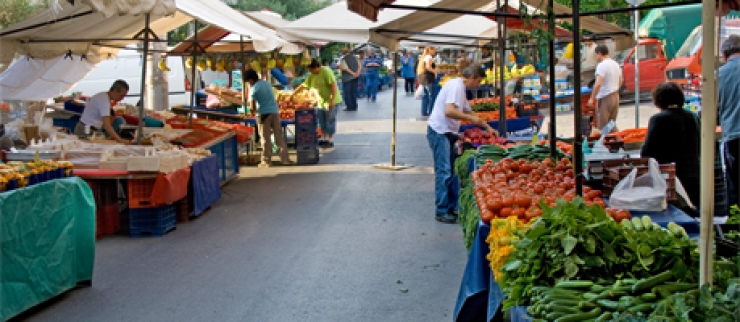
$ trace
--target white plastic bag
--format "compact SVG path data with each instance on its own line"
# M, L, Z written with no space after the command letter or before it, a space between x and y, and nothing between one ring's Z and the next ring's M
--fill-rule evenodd
M648 173L637 177L637 169L633 169L630 173L616 185L610 199L610 207L618 209L623 209L636 211L657 212L665 210L667 206L666 197L667 184L665 179L661 175L659 166L656 160L651 158L648 165L649 169Z
M424 87L422 86L418 86L416 90L414 95L415 99L420 100L421 100L424 94Z

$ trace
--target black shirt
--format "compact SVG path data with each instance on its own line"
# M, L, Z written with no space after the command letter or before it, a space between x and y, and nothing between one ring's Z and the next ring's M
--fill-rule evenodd
M700 164L700 128L698 116L682 108L668 108L650 118L646 139L641 151L642 157L652 157L661 164L675 163L677 176L680 180L693 204L698 207L699 203L699 188L700 182L699 178Z

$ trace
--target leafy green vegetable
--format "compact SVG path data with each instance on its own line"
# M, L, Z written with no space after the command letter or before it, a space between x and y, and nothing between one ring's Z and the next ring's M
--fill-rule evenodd
M737 204L730 207L729 216L728 220L727 220L726 224L740 224L740 206L739 208Z

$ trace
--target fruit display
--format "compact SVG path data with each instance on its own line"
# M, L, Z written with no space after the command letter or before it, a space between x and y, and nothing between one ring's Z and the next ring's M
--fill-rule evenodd
M615 133L611 133L606 136L609 137L615 137L622 141L626 143L644 142L646 138L647 132L647 128L637 128L635 129L626 129Z
M484 98L469 100L469 104L471 108L474 112L494 111L498 111L500 107L500 103L499 99L494 97L495 98Z
M481 129L476 127L465 130L459 137L460 142L463 142L473 144L474 146L481 145L485 145L502 144L506 142L506 138L498 138L491 135L491 133L485 132Z
M512 77L524 77L532 75L536 73L536 70L534 66L530 64L529 64L519 68L515 67L517 66L512 67L510 73Z
M307 90L303 89L295 92L274 90L275 98L278 104L281 109L302 109L313 108L318 104L319 100L318 93L314 90Z
M219 87L213 84L203 90L205 93L217 96L224 106L233 105L242 105L242 95L241 91L225 88Z
M500 81L500 77L499 66L496 66L492 69L490 69L486 70L486 76L484 80L486 83L491 84L497 83ZM508 67L504 66L504 81L508 81L512 76Z
M477 112L476 115L477 115L487 122L499 121L500 117L500 111L489 111L487 112ZM514 119L518 118L518 116L515 108L511 107L507 107L505 113L506 115L506 119ZM471 124L469 121L465 120L460 122L462 125L466 125Z
M15 161L4 164L0 164L0 192L7 191L59 178L67 177L71 176L74 167L72 163L68 161L38 160L40 161L24 162Z
M564 153L568 155L572 155L573 151L573 147L571 144L560 141L556 141L556 147L562 151ZM542 140L538 143L545 146L549 146L550 142L549 140Z

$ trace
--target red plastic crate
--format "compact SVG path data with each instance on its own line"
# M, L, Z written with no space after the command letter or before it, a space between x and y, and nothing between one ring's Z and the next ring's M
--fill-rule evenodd
M113 204L102 207L98 207L96 211L97 223L97 235L101 236L114 234L120 230L120 219L119 208L118 204Z
M128 203L130 208L152 208L166 206L163 204L157 204L153 203L151 198L156 179L130 179L128 182Z

